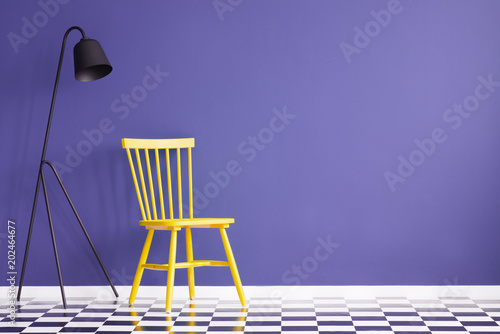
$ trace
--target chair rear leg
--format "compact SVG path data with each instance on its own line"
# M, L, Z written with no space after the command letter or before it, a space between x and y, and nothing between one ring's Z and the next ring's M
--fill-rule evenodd
M193 261L193 252L192 239L191 228L187 227L186 230L186 244L187 262ZM188 268L187 270L188 274L189 294L189 296L191 300L195 298L195 287L194 272L194 268Z
M146 240L144 244L143 248L139 262L134 279L129 299L129 304L133 306L141 280L143 275L144 269L142 266L146 263L154 232L151 228L148 232Z
M242 306L246 306L246 301L243 289L238 271L229 241L225 228L221 227L220 230L222 239L229 264L236 289L237 289L238 295Z
M177 234L178 230L174 228L171 232L170 250L169 255L168 273L167 280L166 303L166 313L170 313L172 308L173 290L174 285L175 271L176 252L177 242Z

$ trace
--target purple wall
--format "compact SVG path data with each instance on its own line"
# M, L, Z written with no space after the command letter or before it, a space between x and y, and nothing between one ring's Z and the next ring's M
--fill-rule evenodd
M106 78L89 84L74 81L71 49L80 38L77 31L69 36L47 156L50 161L57 162L65 183L110 274L117 285L131 284L146 231L137 225L140 214L125 153L119 140L124 137L174 138L195 136L194 168L198 216L236 217L237 223L228 230L244 285L393 285L500 284L500 205L500 37L500 1L312 1L308 0L123 1L44 0L24 2L0 1L1 131L1 253L7 254L7 219L17 222L17 265L21 265L46 122L63 33L72 25L82 26L88 36L101 42L115 70ZM48 180L65 285L102 285L107 284L51 176ZM57 281L45 210L40 200L25 285L57 285ZM195 256L224 256L217 231L195 231ZM232 280L226 269L198 269L198 285L230 285ZM241 168L227 183L216 187L212 176L225 169L234 160ZM152 249L152 259L167 261L168 233L163 234ZM165 285L166 274L146 271L143 284ZM176 283L186 285L186 271L178 271Z

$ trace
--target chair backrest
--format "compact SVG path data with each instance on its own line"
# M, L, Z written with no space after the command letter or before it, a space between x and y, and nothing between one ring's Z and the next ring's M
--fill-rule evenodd
M181 161L186 159L181 159L181 150L187 150L188 179L189 199L189 218L193 218L192 164L192 159L191 150L194 146L194 138L168 139L140 139L122 138L122 147L126 149L138 198L143 220L172 219L176 218L174 212L174 202L178 208L178 213L177 218L183 219L183 201L182 184ZM176 166L176 178L172 171L172 163ZM168 217L166 214L165 205L168 201ZM176 193L171 189L177 187ZM165 188L167 188L167 194L163 193ZM153 153L155 158L150 158Z

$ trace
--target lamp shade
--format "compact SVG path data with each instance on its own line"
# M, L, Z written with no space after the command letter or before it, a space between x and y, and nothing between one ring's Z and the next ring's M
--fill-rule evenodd
M75 78L79 81L93 81L101 78L107 75L112 71L112 67L109 62L101 46L98 41L84 37L74 46L74 58Z

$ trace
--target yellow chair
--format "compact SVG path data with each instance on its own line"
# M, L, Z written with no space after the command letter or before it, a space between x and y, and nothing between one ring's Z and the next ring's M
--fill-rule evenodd
M145 226L148 232L134 280L129 300L130 305L134 303L142 276L145 269L164 270L168 271L166 301L166 312L170 312L172 308L172 303L175 269L187 268L190 300L194 298L194 267L205 266L229 266L241 304L245 307L246 301L238 271L231 248L226 231L230 224L234 222L234 218L193 218L192 164L192 157L191 150L194 146L194 138L170 139L138 139L122 138L122 147L126 149L138 198L143 220L140 221L140 225ZM200 260L194 260L192 243L191 228L219 228L228 261ZM155 230L171 230L170 247L168 264L156 264L146 263ZM180 152L187 150L188 191L189 203L189 218L183 218L183 206L181 162L186 160ZM177 234L182 228L185 228L187 261L176 263ZM172 178L171 159L176 163L177 178ZM178 210L178 216L174 219L174 200ZM168 190L167 198L165 200L163 189L165 185ZM177 187L176 199L174 199L172 188ZM167 217L165 211L165 205L168 205L169 216ZM150 160L150 153L155 155Z

